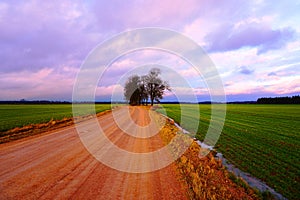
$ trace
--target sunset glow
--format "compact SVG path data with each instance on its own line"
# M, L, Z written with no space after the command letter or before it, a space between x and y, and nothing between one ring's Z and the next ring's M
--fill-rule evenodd
M91 50L104 41L121 32L138 28L155 27L173 30L185 35L199 44L207 53L218 70L223 83L228 101L238 101L255 100L260 97L300 95L300 1L272 1L268 0L240 1L231 0L221 1L200 1L196 0L180 1L132 1L128 3L121 1L82 1L78 0L48 1L0 1L0 59L0 87L1 91L0 100L18 100L22 99L31 100L72 100L73 85L81 65ZM123 101L123 84L120 80L125 73L134 68L149 63L154 63L174 68L178 74L188 80L199 100L209 100L209 93L203 81L194 69L186 63L175 56L162 52L158 53L150 50L145 50L120 57L107 69L107 75L101 82L96 90L96 101L110 101L110 95L113 91L119 93L119 99ZM178 92L184 94L186 89L172 80L172 74L162 71L162 75L172 83ZM171 101L175 99L170 92L164 99Z

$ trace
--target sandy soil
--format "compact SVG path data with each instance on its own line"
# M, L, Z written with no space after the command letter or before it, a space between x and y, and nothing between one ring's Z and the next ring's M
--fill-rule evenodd
M0 145L0 199L187 199L187 187L181 179L174 163L160 170L147 173L128 173L119 171L111 168L103 164L94 158L85 148L81 142L77 133L74 125L72 125L43 135L11 142ZM119 147L128 151L137 152L150 152L162 147L163 144L158 134L148 138L139 138L133 137L124 132L119 128L114 120L112 113L108 113L97 118L107 138ZM130 108L130 115L124 115L122 109L115 111L123 122L129 122L133 121L140 126L147 126L149 130L145 132L152 132L152 126L148 126L150 119L147 109L140 107ZM80 123L84 126L89 126L91 120L88 120Z

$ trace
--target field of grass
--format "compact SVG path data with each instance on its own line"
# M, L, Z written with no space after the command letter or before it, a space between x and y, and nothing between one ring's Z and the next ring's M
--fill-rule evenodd
M26 125L33 124L48 122L52 119L55 120L59 120L64 118L68 118L73 116L72 111L72 104L32 104L34 105L28 104L18 104L14 105L10 104L0 104L0 114L1 118L0 123L0 132L6 131L13 128L18 127L22 127ZM111 108L111 104L95 104L95 109L97 113ZM92 113L92 110L89 109L90 106L86 104L81 104L80 107L82 107L82 114Z
M298 199L300 196L300 105L237 105L227 105L227 111L226 118L222 133L215 147L220 152L232 163L242 170L248 172L254 176L262 180L289 199ZM200 105L200 120L199 126L196 137L201 140L203 140L207 131L209 124L211 112L211 105ZM199 105L187 105L181 105L181 109L185 109L185 116L191 124L196 123L199 114L194 107ZM169 117L173 118L176 122L180 123L180 109L179 105L172 105L164 104L163 107ZM183 125L185 129L189 130L189 123Z

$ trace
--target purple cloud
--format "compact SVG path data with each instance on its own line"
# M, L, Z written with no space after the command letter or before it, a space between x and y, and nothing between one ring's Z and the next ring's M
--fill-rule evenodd
M104 40L118 32L131 28L138 28L148 26L152 26L173 27L188 19L199 10L198 2L194 0L190 0L183 2L179 0L175 1L166 1L162 2L158 0L149 2L134 1L129 4L122 1L104 2L106 1L96 1L86 2L79 0L75 0L53 1L41 2L28 0L30 1L6 1L0 2L0 27L2 27L0 33L0 48L1 72L8 72L22 70L27 70L36 71L45 67L57 67L64 65L75 64L78 68L86 56L95 46Z
M269 74L268 72L268 76L276 76L278 75L274 72L270 72Z
M94 38L90 36L85 24L87 19L83 20L80 16L85 11L80 8L76 7L69 1L65 1L64 5L59 2L48 2L38 3L34 1L28 1L24 2L18 2L2 3L2 11L0 15L0 25L2 27L0 34L0 48L1 72L8 72L22 70L26 70L37 71L42 68L49 67L57 67L63 65L67 65L76 63L78 67L91 48L95 45Z
M256 48L259 55L274 49L281 49L282 51L271 52L274 58L285 58L270 62L267 58L268 54L253 57L253 63L231 61L228 65L233 66L243 66L237 69L233 69L232 85L225 85L233 88L238 78L245 79L239 74L251 74L260 67L269 72L274 71L278 77L287 76L293 77L297 72L296 68L273 69L278 66L295 63L299 63L299 52L294 50L298 48L297 42L289 44L287 48L283 49L286 44L295 38L299 41L299 33L294 32L299 26L299 16L298 7L290 3L282 2L276 3L268 2L228 0L224 1L213 0L209 1L203 0L174 0L132 1L128 3L120 0L110 1L56 0L43 2L34 0L23 1L15 0L1 0L0 5L0 79L1 99L7 100L24 98L29 99L70 99L72 91L72 84L76 77L76 73L87 54L97 45L117 33L129 29L153 26L172 29L180 32L194 22L198 21L191 30L193 39L200 37L201 44L208 44L207 48L208 52L222 52L236 50L245 47ZM142 56L134 56L134 63L129 63L127 67L122 65L114 65L109 72L111 76L105 77L104 81L107 88L119 77L125 72L140 63L146 63L152 60L161 64L168 64L167 59L160 55L147 60ZM243 55L238 51L226 53L242 56L252 59L251 55ZM269 16L277 16L271 21L259 23ZM257 23L245 23L252 19Z
M241 66L238 68L238 72L242 74L249 75L254 73L254 70L253 69L249 69L249 68L245 66Z
M185 23L193 19L191 17L198 13L200 9L206 5L214 5L210 3L200 2L197 0L188 0L184 1L178 0L168 0L160 1L162 0L142 1L136 0L126 3L122 0L111 1L101 2L97 1L93 2L92 7L93 14L97 23L99 30L122 31L125 29L140 28L142 27L157 26L173 28L176 27L184 21ZM202 6L199 6L199 2Z
M222 26L217 30L206 37L209 44L207 48L209 52L218 52L236 50L245 47L257 47L257 54L265 53L270 50L277 49L284 47L286 43L290 41L294 38L295 32L290 28L277 29L273 29L265 24L256 23L252 23L241 26L235 27L232 25L226 24Z

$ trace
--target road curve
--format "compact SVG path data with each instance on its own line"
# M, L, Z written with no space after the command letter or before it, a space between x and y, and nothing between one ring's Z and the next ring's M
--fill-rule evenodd
M187 199L187 188L184 182L180 181L180 176L176 169L175 163L173 163L162 169L146 173L131 173L119 171L111 168L101 163L92 156L83 145L77 133L75 126L73 125L38 136L3 144L0 144L0 199ZM139 153L151 152L164 146L158 134L149 137L141 138L134 137L129 133L124 132L117 124L114 118L118 117L118 121L124 124L129 124L133 122L141 127L148 127L141 132L141 134L153 133L153 127L149 125L151 120L147 109L140 107L130 107L128 115L124 113L124 109L120 108L115 111L106 114L97 118L107 138L123 150ZM91 119L80 123L81 125L89 126ZM88 131L85 136L89 138ZM104 153L110 151L107 148Z

